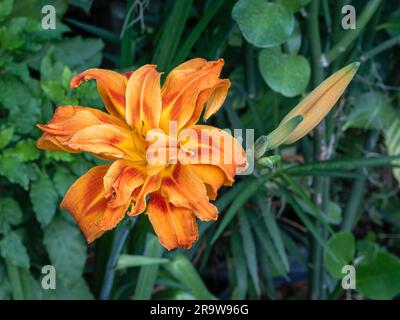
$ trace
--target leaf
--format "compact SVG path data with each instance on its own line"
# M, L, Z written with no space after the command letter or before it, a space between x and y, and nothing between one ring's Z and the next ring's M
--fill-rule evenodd
M13 226L20 224L22 221L23 214L19 205L13 198L7 197L2 197L0 200L0 234L6 234L11 228Z
M245 39L250 43L257 47L266 48L277 46L284 43L288 39L292 32L294 27L294 18L290 11L278 4L272 3L262 0L239 0L232 9L232 17L238 25Z
M384 131L385 143L387 147L388 153L388 154L393 156L398 155L400 155L400 116L396 116L392 118L392 121ZM394 176L400 184L400 169L398 166L397 168L393 168L393 172ZM400 158L399 160L393 161L392 164L395 165L399 165L400 163Z
M359 293L371 299L391 299L400 294L400 260L395 256L385 251L381 250L376 254L376 257L370 263L364 264L360 264L356 269L356 288Z
M11 293L11 288L8 280L6 275L6 271L4 267L4 264L0 264L0 300L6 300L10 299Z
M80 8L86 12L86 14L88 14L93 3L93 0L69 0L69 4L76 7Z
M295 20L295 26L291 35L286 44L288 51L289 54L292 55L297 55L301 47L302 39L302 35L301 31L300 26L297 20Z
M239 299L243 299L246 297L248 284L247 275L246 259L241 241L239 235L239 233L236 227L232 228L231 245L231 249L235 262L236 284L237 284L238 296Z
M336 279L342 279L343 275L342 270L343 266L350 264L354 257L355 253L355 241L354 237L351 233L345 232L336 233L328 240L327 245L337 258L335 262L325 251L324 256L324 264L329 273Z
M135 255L121 254L118 259L117 267L115 268L120 269L126 269L124 268L143 266L152 265L159 264L157 265L168 263L169 261L168 259L162 258L157 258L149 257L141 255Z
M23 162L32 161L38 159L40 155L40 151L39 150L36 146L36 142L34 140L30 139L25 139L27 140L22 140L17 143L15 147L5 150L3 154L7 156L8 155L15 157L20 161Z
M346 121L342 128L343 132L349 128L378 129L387 128L393 120L394 114L392 107L386 103L384 95L381 92L371 91L356 96L355 100L353 103L354 107L348 116Z
M8 144L11 140L14 132L14 128L13 127L9 127L0 131L0 149L1 149L8 145Z
M30 265L30 260L25 247L20 236L16 232L10 231L12 232L8 232L0 242L0 250L1 256L11 262L13 265L27 269L29 269Z
M77 177L73 174L67 169L63 167L58 166L55 173L53 178L54 186L60 196L63 197L72 184L76 181Z
M11 13L13 6L13 0L0 0L0 21L2 21Z
M73 282L80 278L83 272L86 259L86 246L82 236L77 227L67 222L60 217L56 217L44 230L44 235L43 242L49 254L50 260L52 264L57 269L57 275L67 282Z
M54 58L58 61L64 65L66 65L73 70L82 71L86 69L98 67L101 63L102 59L102 51L104 47L104 43L101 39L93 38L83 38L78 36L71 38L64 38L63 41L58 43L54 45Z
M58 195L55 190L52 182L46 173L41 173L38 180L32 183L30 190L30 197L37 220L39 221L42 227L47 226L51 221L56 211L57 206L58 202Z
M143 300L150 299L152 295L153 289L157 276L159 268L159 265L149 265L141 267L139 274L137 283L134 294L132 298L135 300ZM159 258L163 255L164 250L160 244L157 237L155 235L148 233L146 239L146 243L144 252L144 256L155 258Z
M62 277L61 279L57 278L57 286L55 290L55 299L64 300L93 300L94 298L86 282L83 277L79 277L71 281L66 281Z
M29 179L28 170L28 166L17 158L9 155L3 156L0 155L0 175L7 177L11 183L17 183L23 187L26 191L28 189Z
M257 293L257 295L260 295L260 287L259 285L257 255L255 243L252 231L251 230L249 222L246 216L246 211L241 210L239 216L239 228L241 236L244 252L246 259L247 265L249 272Z
M260 52L258 62L260 72L264 80L272 90L278 92L287 97L293 97L303 93L307 86L311 75L311 69L308 61L304 56L298 55L290 55L282 53L279 47L276 48L264 49Z
M312 1L313 0L278 0L277 2L281 4L292 11L292 12L296 12L300 10L300 9L304 7Z
M216 299L209 291L202 280L200 276L189 260L185 256L178 254L170 263L164 266L172 275L184 285L186 286L190 293L197 299L207 300L211 300Z

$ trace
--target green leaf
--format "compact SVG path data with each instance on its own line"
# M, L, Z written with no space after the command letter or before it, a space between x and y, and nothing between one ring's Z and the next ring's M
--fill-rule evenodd
M12 127L8 127L8 128L1 130L0 135L0 149L1 149L8 145L8 144L11 140L14 132L14 128Z
M400 294L400 260L395 256L387 252L380 250L376 255L376 257L370 263L364 264L360 264L356 269L356 288L359 293L371 299L391 299Z
M37 219L43 227L47 226L51 221L56 211L57 206L58 202L58 195L54 188L53 184L49 177L45 173L41 173L38 180L32 183L30 190L30 197Z
M11 295L11 288L8 280L6 275L6 271L4 267L4 264L0 264L0 300L6 300L10 299Z
M13 6L13 0L1 0L0 3L0 21L2 21L11 13Z
M81 277L84 267L86 259L86 246L82 236L77 227L67 222L60 217L56 217L44 230L44 235L43 242L49 254L50 260L52 264L57 269L57 275L64 279L67 282L71 281L73 282Z
M77 177L73 174L67 169L63 167L58 166L55 173L53 178L54 186L60 196L63 197L72 184L77 180Z
M170 263L164 266L178 281L183 284L196 299L209 300L216 299L209 291L202 280L200 276L189 260L185 256L178 254Z
M298 55L291 55L282 53L279 47L276 48L264 49L260 52L258 62L260 72L264 80L272 90L278 92L287 97L293 97L303 93L307 86L311 75L311 69L308 61L304 56Z
M149 257L141 255L135 255L121 254L118 259L117 267L115 268L120 269L126 269L124 268L143 266L152 265L159 264L157 265L168 263L169 261L168 259L162 258L157 258Z
M30 260L25 247L20 236L16 233L11 231L6 234L4 238L0 242L0 250L1 256L11 262L13 265L27 269L30 267Z
M350 264L354 257L355 253L355 241L354 237L351 233L345 232L338 232L331 237L328 241L328 246L335 256L337 261L333 260L325 251L324 256L324 264L329 273L336 279L342 279L343 275L342 270L343 266Z
M28 189L29 179L28 170L28 166L17 158L13 156L7 155L5 156L0 156L0 175L7 177L10 182L19 184L26 190Z
M277 2L281 4L292 11L292 12L296 12L300 10L300 9L304 7L312 1L313 0L278 0Z
M388 153L390 155L400 155L400 116L394 116L391 122L384 131L385 143L387 147ZM393 173L398 182L400 183L400 167L395 167L397 168L393 168ZM395 165L399 165L400 163L400 158L399 160L393 161L392 164Z
M292 13L284 7L278 4L268 2L264 0L239 0L232 9L232 17L237 23L245 39L250 43L257 47L266 48L277 46L284 43L288 39L292 32L294 27L294 19Z
M286 44L288 51L289 54L292 55L297 55L300 50L302 41L302 35L301 31L300 26L297 20L295 20L295 26L291 35Z
M54 58L62 64L67 66L73 70L82 71L86 69L98 67L101 63L102 59L102 51L104 47L104 43L101 39L93 38L83 38L79 36L77 37L69 38L65 38L60 42L54 45Z
M381 92L372 91L355 96L356 97L353 103L354 107L351 112L347 117L347 120L342 128L343 132L349 128L376 129L380 129L387 128L390 124L395 116L394 112L391 106L386 103L384 95Z
M258 296L260 294L260 290L258 274L258 270L257 255L255 243L253 235L248 219L246 215L246 211L241 210L239 216L239 226L244 252L246 259L248 270L256 290Z
M36 146L36 142L35 141L31 139L26 139L28 140L22 140L17 143L15 147L11 148L8 149L4 151L4 155L14 156L22 162L32 161L38 159L40 155L40 151L39 150Z
M23 214L19 205L13 198L6 197L2 197L0 200L0 234L6 234L11 228L13 226L20 224L22 221Z
M73 162L75 159L73 155L69 153L65 152L60 152L62 151L57 152L53 152L45 151L45 155L46 159L51 159L49 160L68 162Z
M55 290L55 298L61 300L93 300L94 298L85 280L81 276L71 281L65 281L65 279L61 279L57 278L57 286Z
M93 3L93 0L69 0L69 4L76 7L80 8L86 12L88 14Z
M243 299L246 297L248 284L247 271L246 263L246 259L242 244L239 235L239 233L236 227L232 227L231 245L231 249L235 263L235 267L236 279L238 298Z
M134 300L143 300L150 299L152 295L153 289L157 276L159 269L159 264L155 265L150 265L141 267L139 274L137 283L133 297ZM163 247L160 244L157 237L155 235L148 233L146 239L146 243L144 252L144 256L152 258L160 258L164 251Z

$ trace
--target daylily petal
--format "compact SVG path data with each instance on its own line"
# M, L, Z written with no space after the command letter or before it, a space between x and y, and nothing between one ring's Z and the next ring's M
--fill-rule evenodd
M156 193L151 198L146 212L153 226L154 230L163 246L169 250L181 247L188 249L192 246L193 242L198 241L198 230L195 218L191 211L184 208L175 207L175 206L167 202L163 197Z
M186 167L192 172L196 174L206 186L208 196L211 200L215 200L217 196L217 193L220 187L224 185L232 185L232 182L227 179L223 171L219 167L211 165L203 164L197 164L193 165L187 165Z
M106 124L105 124L88 127L79 131L72 136L69 140L64 142L64 144L76 150L85 151L100 155L106 158L116 159L123 158L140 163L145 161L145 155L135 150L130 132L118 126Z
M325 116L333 107L339 99L359 68L359 63L353 63L339 70L324 81L293 109L287 114L281 122L281 124L286 122L296 116L301 115L303 120L292 133L286 141L285 139L285 144L290 144L300 139L304 136L319 124Z
M134 165L134 164L124 160L116 160L111 166L104 178L104 182L105 196L110 199L108 200L107 205L114 208L117 207L122 206L129 202L133 192L135 189L144 183L144 177L143 168Z
M146 179L141 189L136 198L136 202L134 206L130 212L128 212L128 215L134 216L139 214L146 210L146 197L150 194L154 192L159 190L160 188L162 178L162 174L154 174L156 175L148 176Z
M60 207L69 211L75 219L86 238L89 243L101 236L105 232L97 224L102 220L107 200L104 196L103 178L110 166L108 165L104 165L102 166L98 166L91 169L77 180L66 193Z
M226 131L211 126L202 125L198 125L186 128L180 132L180 137L185 137L187 132L189 136L197 137L196 139L192 138L185 141L180 140L180 147L190 155L187 160L187 164L207 164L214 165L223 170L227 178L230 182L234 182L234 177L237 173L245 168L247 164L246 155L242 147L238 141Z
M127 81L128 81L126 76L122 74L110 70L102 69L89 69L74 77L71 81L71 87L76 88L82 82L94 79L97 81L98 90L100 95L102 98L106 108L109 113L115 116L121 116L123 119L125 116L125 96Z
M129 207L130 202L127 202L127 203L121 206L116 207L112 207L107 204L104 209L102 217L102 219L97 222L97 226L103 231L106 231L114 229L117 225L125 216L125 214Z
M161 110L161 100L160 73L156 71L156 65L145 65L132 73L127 84L126 95L126 118L127 122L132 128L135 127L141 132L144 125L146 131L152 128L158 128Z
M171 169L170 173L163 177L161 188L162 195L166 197L171 203L178 207L183 207L193 211L193 212L201 221L217 220L218 211L216 207L209 202L205 185L198 176L185 166L178 163Z
M160 127L167 133L169 126L169 121L176 121L178 130L185 126L195 113L196 105L199 95L204 91L214 87L217 83L224 61L221 59L209 62L203 59L197 59L189 60L189 61L177 67L170 72L161 91L163 104L160 123Z

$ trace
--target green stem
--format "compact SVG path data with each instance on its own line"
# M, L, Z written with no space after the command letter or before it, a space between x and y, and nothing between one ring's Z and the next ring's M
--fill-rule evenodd
M372 0L367 2L366 6L357 19L356 29L352 29L348 31L345 35L324 57L324 64L328 65L344 53L353 42L357 38L373 15L381 3L382 0Z
M400 44L400 35L398 35L394 37L383 42L379 45L368 51L364 54L361 56L360 60L364 62L370 59L376 55L394 46L395 45Z
M12 296L14 300L23 300L24 298L23 290L19 272L18 267L13 264L12 262L7 259L5 259L6 266L8 277L9 280L11 285L12 291Z
M120 63L121 67L128 67L132 65L133 63L132 48L133 26L127 27L125 26L129 24L129 20L130 21L133 14L133 9L132 11L131 7L133 4L134 0L128 0L127 2L126 9L127 15L125 19L126 25L123 25L125 29L122 37L121 44L121 59Z
M321 61L322 54L319 29L319 10L320 0L313 0L310 6L308 25L308 32L310 40L313 71L313 86L315 87L322 82L323 78L322 59ZM312 267L310 271L311 272L310 287L310 295L311 299L318 299L321 297L322 289L322 248L316 240L312 238L311 257ZM314 138L314 160L320 160L323 140L322 139L324 130L324 122L316 128ZM322 177L316 177L314 180L314 200L319 207L323 206L322 202L324 183ZM320 222L316 220L317 228L322 235L324 232Z
M349 197L344 214L343 221L340 230L350 232L356 223L357 222L358 212L364 197L366 184L367 180L367 175L363 174L362 169L359 169L360 175L355 181L350 192ZM379 134L379 130L374 130L369 132L367 140L365 147L365 151L368 152L372 150L378 140Z
M118 228L114 237L111 252L109 257L107 263L105 274L102 287L99 298L102 300L106 300L109 299L110 295L114 282L115 275L118 259L123 248L130 231L134 225L137 217L129 217L122 222Z

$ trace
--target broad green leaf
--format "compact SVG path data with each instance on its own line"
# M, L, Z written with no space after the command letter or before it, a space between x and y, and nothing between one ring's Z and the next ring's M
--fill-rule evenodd
M25 163L21 162L18 158L9 155L5 156L0 156L0 175L5 176L12 183L17 183L27 190L29 182L28 167Z
M27 140L22 140L17 143L15 147L7 149L3 152L6 157L7 155L12 156L17 158L22 162L32 161L38 159L40 155L40 151L39 150L36 146L36 142L34 140L30 139L25 139Z
M384 131L385 143L387 147L388 153L390 155L397 156L395 155L400 155L400 116L394 116L390 124ZM398 182L400 182L400 167L395 167L397 168L393 168L393 173ZM399 160L393 161L392 164L395 165L399 165L400 163L400 158Z
M359 265L356 269L356 287L358 292L370 299L392 299L400 294L400 260L395 256L387 252L380 250L376 255L376 257L369 263Z
M266 48L277 46L284 43L290 36L294 27L294 19L292 13L287 9L279 4L268 2L264 0L239 0L232 9L232 17L238 25L245 39L250 43L257 47Z
M9 127L0 131L0 149L1 149L8 145L8 144L11 140L14 132L14 128L13 127Z
M75 160L73 155L69 153L65 152L53 152L45 151L45 155L46 159L48 159L58 161L68 162L72 162Z
M295 20L295 26L291 35L286 44L288 51L289 54L292 55L297 55L301 47L302 39L302 35L301 31L300 26L297 20Z
M11 13L13 6L13 0L0 0L0 21L2 21Z
M336 225L340 225L342 221L342 209L338 203L337 202L329 201L328 203L327 214L326 218L327 218L328 223Z
M72 184L77 180L77 177L73 174L67 169L63 167L58 166L55 173L53 178L54 186L60 196L63 197Z
M392 106L388 105L383 94L375 91L371 91L356 96L353 103L354 107L348 116L346 121L342 128L343 131L349 128L376 129L380 129L387 128L390 124L395 116Z
M215 298L209 291L202 280L200 276L189 260L184 256L179 254L168 264L164 265L165 268L179 281L183 284L196 299L207 300L211 300Z
M0 234L6 234L11 228L11 226L17 225L22 222L23 215L20 207L18 203L12 198L6 197L2 197L0 200Z
M43 242L49 254L52 265L54 265L57 271L57 275L64 279L67 282L72 281L73 282L81 277L86 259L86 246L82 236L77 227L67 222L60 217L56 217L44 230L44 235Z
M25 247L22 241L21 236L16 233L11 231L12 232L8 232L0 242L0 250L1 256L11 262L14 266L21 267L27 269L30 267L30 260Z
M351 264L355 254L355 241L354 237L351 233L345 232L338 232L331 237L328 241L328 246L335 255L337 259L335 260L325 252L324 255L324 264L329 273L336 279L342 279L344 275L342 271L343 266Z
M80 8L86 12L86 14L88 14L93 3L93 0L69 0L69 4L76 7Z
M282 4L284 6L289 9L293 12L297 12L298 11L302 8L304 7L312 1L313 0L278 0L278 3Z
M121 254L118 259L117 267L115 268L119 269L123 269L133 267L152 265L159 264L157 265L168 263L169 261L168 259L162 258L157 258L149 257L141 255L135 255Z
M42 227L46 227L52 220L57 208L58 202L58 195L56 191L52 182L46 173L41 173L38 180L33 182L30 189L30 197L37 220L39 221Z
M282 53L279 47L274 47L276 48L264 49L260 52L258 62L260 72L263 78L270 88L275 91L278 92L287 97L293 97L303 93L306 88L310 78L311 70L308 60L304 56L298 55L291 55Z
M257 295L260 295L260 290L258 274L258 268L256 247L253 235L248 219L246 215L246 211L241 210L239 214L239 228L241 236L244 252L246 259L248 270L256 290Z
M139 274L137 283L134 294L132 298L136 300L143 300L150 299L152 295L153 289L157 276L159 269L159 264L155 265L150 265L141 267ZM144 256L152 258L160 258L164 251L163 247L160 244L157 237L155 235L148 233L146 239L146 243L144 252Z
M78 37L68 38L64 38L62 42L60 42L54 45L54 58L58 61L65 65L74 70L81 71L86 69L98 67L101 63L102 57L102 51L104 47L104 43L101 39L91 38L83 38L79 36Z
M89 288L84 278L79 277L71 281L66 281L62 278L57 278L57 286L55 292L55 297L52 299L65 300L93 300L94 297Z
M367 264L372 262L376 257L376 256L380 249L378 245L377 244L367 240L360 240L362 241L358 241L357 246L358 250L357 251L357 257L356 262L357 260L359 264Z

